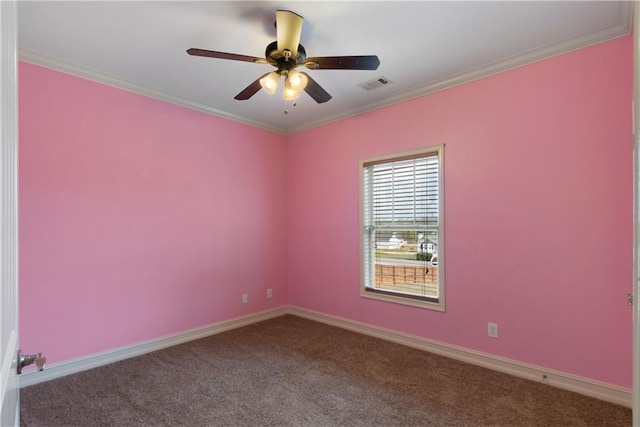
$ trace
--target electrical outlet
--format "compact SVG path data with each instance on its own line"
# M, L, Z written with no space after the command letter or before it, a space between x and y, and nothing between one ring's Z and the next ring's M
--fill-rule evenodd
M242 294L242 303L246 304L247 302L248 304L248 294Z
M488 336L492 338L498 338L498 324L496 323L488 323Z
M267 290L267 298L272 298L272 290L273 289L269 288Z

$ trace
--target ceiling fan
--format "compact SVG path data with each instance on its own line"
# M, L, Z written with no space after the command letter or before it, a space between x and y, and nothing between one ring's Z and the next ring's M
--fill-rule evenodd
M304 47L299 43L303 24L303 17L293 12L285 10L276 10L276 18L277 40L267 46L265 52L265 58L193 48L187 50L188 55L208 57L272 65L276 67L276 71L265 73L234 97L237 100L247 100L257 93L261 88L271 94L275 93L280 77L284 77L284 100L293 100L298 98L302 89L318 103L323 103L328 101L333 97L306 73L295 69L301 65L311 70L343 69L356 70L376 70L380 63L379 58L375 55L307 57Z

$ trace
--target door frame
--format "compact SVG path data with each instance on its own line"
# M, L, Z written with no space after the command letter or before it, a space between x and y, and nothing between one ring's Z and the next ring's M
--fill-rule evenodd
M0 323L0 424L4 426L19 426L19 392L17 372L18 323L18 244L17 240L18 226L18 188L17 184L18 174L18 142L17 61L17 4L15 0L2 1L0 3L0 164L0 306L1 310Z
M633 171L633 215L634 219L633 234L633 308L633 365L632 396L633 426L640 427L640 301L638 301L640 282L640 211L639 198L640 192L639 187L640 171L640 140L639 136L640 120L640 2L636 0L633 4L633 83L632 121Z

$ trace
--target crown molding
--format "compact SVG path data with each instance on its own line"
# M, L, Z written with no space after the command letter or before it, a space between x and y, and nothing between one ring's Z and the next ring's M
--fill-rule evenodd
M378 102L324 117L304 125L290 128L273 126L263 122L249 119L214 108L210 106L172 95L150 88L104 73L54 58L26 49L19 49L19 60L73 75L110 86L234 121L285 135L290 135L410 100L497 74L536 62L564 54L630 34L632 30L632 19L633 1L620 3L619 23L575 38L520 54L511 56L497 62L486 64L431 83L413 88Z
M177 105L226 119L282 134L285 133L286 129L272 126L263 122L252 120L214 108L210 106L172 95L119 78L109 74L58 59L33 51L26 49L20 49L18 55L18 59L22 61L86 79L92 81L134 93Z
M369 104L361 108L351 110L330 116L302 126L288 129L286 134L293 134L362 114L437 92L527 65L575 51L594 45L631 34L632 30L632 15L633 1L621 3L620 21L618 25L601 29L575 38L520 54L511 56L499 61L474 68L440 80L413 88L376 103Z

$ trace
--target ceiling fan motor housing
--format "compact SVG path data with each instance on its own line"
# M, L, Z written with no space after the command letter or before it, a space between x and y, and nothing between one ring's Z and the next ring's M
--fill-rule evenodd
M267 46L265 50L265 57L269 63L277 68L280 75L284 74L298 66L304 64L306 57L306 51L303 45L299 44L298 47L298 53L295 58L286 56L277 50L277 41L274 41Z

